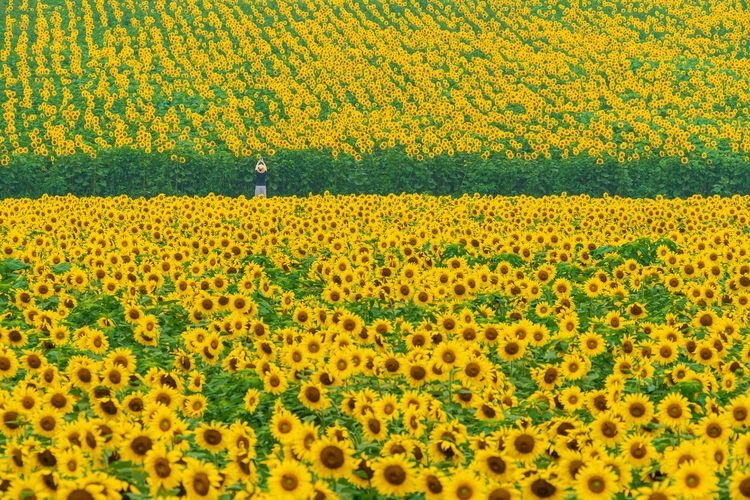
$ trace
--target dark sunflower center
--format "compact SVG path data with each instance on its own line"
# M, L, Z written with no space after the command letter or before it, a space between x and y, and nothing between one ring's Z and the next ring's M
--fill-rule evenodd
M281 485L284 490L289 491L294 491L298 486L299 482L297 477L291 474L284 474L281 479Z
M714 424L710 424L707 428L707 435L713 438L718 438L722 433L722 429L720 425Z
M202 496L204 496L208 494L210 490L210 482L207 474L203 472L199 472L193 479L193 487L196 493Z
M385 468L384 472L384 476L387 482L393 485L399 486L405 482L407 477L406 471L399 465L390 465Z
M170 464L168 460L164 458L160 458L155 461L154 469L158 477L163 478L168 478L171 474L171 468Z
M146 436L139 436L132 441L130 446L132 451L137 455L143 456L151 449L153 444L151 439Z
M56 425L56 421L53 417L47 416L46 416L42 418L40 422L40 426L43 430L48 432L53 430L54 429Z
M667 411L668 415L673 418L678 418L682 415L683 411L680 405L676 404L672 404L668 407Z
M612 438L616 436L618 432L616 424L612 422L604 422L601 428L603 435L609 438Z
M526 435L522 435L515 438L514 443L515 449L521 453L526 454L532 452L535 446L535 441L533 437Z
M320 401L321 395L319 389L315 387L310 386L305 389L305 395L308 400L313 403L318 403L316 402Z
M634 403L630 405L629 411L632 416L638 418L638 417L642 417L646 412L646 410L645 406L641 403Z
M75 489L69 493L67 497L68 500L94 500L94 496L90 493L84 490L80 489Z
M639 459L643 458L647 454L647 450L645 446L644 447L641 443L637 443L632 446L631 446L630 450L631 454L634 458Z
M697 474L691 473L692 474L688 474L685 478L685 484L690 488L695 488L699 486L701 481L700 482L700 478Z
M539 498L549 498L555 495L557 488L552 484L546 480L541 478L538 478L532 482L531 487L532 492Z
M739 491L744 497L749 498L750 498L750 477L746 477L740 482L739 487Z
M378 434L381 430L381 425L379 421L376 419L372 418L368 420L368 427L374 434Z
M604 491L606 486L603 478L598 477L594 476L589 479L587 483L589 490L593 492L598 494Z
M321 461L326 468L331 469L337 469L343 466L345 461L345 457L343 451L338 447L329 445L323 448L320 454Z
M504 460L500 457L496 456L491 456L487 461L488 468L496 474L501 474L505 472L506 468L506 464Z
M426 375L426 371L423 367L419 366L412 366L410 369L410 373L411 377L418 381L424 379Z
M3 415L3 419L5 426L9 429L14 430L19 428L20 424L18 421L18 416L19 416L18 412L12 410L7 412Z
M474 377L478 376L481 371L481 369L478 363L474 362L470 362L465 368L465 373L470 377Z
M430 492L434 494L438 494L443 491L443 487L440 481L437 477L431 475L426 478L426 482L427 488Z
M222 442L222 435L220 432L213 429L208 429L210 430L205 431L204 436L205 441L210 445L215 446Z

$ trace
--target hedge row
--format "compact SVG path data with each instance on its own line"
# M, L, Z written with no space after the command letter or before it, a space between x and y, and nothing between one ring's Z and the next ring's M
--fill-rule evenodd
M272 196L330 192L334 194L363 193L423 193L456 195L467 193L540 196L563 193L599 196L604 193L632 197L687 197L695 194L712 195L750 194L750 164L739 158L715 159L713 165L690 163L684 165L674 158L657 158L622 164L614 162L597 165L588 157L563 160L508 160L500 157L483 160L476 156L434 157L418 161L398 152L388 151L369 156L359 161L348 157L334 159L323 151L282 151L269 158L268 194ZM54 195L109 196L124 194L136 197L163 194L205 195L211 192L231 196L252 195L254 188L254 160L223 156L187 158L184 163L175 162L165 155L150 155L134 151L107 151L92 159L83 155L63 158L54 163L45 158L30 156L16 159L11 166L0 170L0 197L38 197L44 194Z

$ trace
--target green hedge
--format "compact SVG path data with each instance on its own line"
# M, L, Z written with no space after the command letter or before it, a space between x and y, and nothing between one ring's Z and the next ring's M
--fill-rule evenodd
M467 193L540 196L558 193L600 195L604 193L632 197L687 197L695 194L712 195L750 194L750 164L739 158L715 158L712 165L692 163L681 165L678 158L657 158L622 164L613 162L597 165L589 158L575 158L563 160L508 160L501 157L491 157L485 160L473 155L428 158L418 161L396 151L380 152L358 161L350 157L333 158L324 151L280 151L268 159L268 196L291 195L305 196L309 193L423 193L456 195ZM254 160L223 156L195 156L181 163L170 160L169 156L122 150L100 153L95 160L83 155L63 158L54 163L46 158L32 156L16 158L12 165L0 171L0 197L33 197L68 194L108 196L126 194L134 197L167 194L205 195L211 192L233 196L254 194Z

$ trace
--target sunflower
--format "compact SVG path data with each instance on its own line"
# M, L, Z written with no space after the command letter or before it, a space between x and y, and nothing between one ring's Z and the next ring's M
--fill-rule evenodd
M544 444L538 431L532 426L528 426L530 427L514 429L509 432L506 441L506 450L508 454L516 460L528 464L532 462L544 452Z
M119 452L123 459L139 464L143 463L146 455L153 447L157 442L155 433L148 429L139 430L136 426L125 433L124 439L122 445L118 448Z
M609 311L602 322L608 327L613 330L619 330L623 328L627 323L625 319L621 316L619 312L615 311Z
M645 306L638 302L629 305L626 309L631 318L637 319L641 319L647 315L647 310Z
M181 407L184 397L175 389L168 386L162 386L157 388L153 388L146 396L147 405L155 404L159 404L171 409L176 410Z
M570 386L561 390L557 398L566 412L571 413L584 407L585 400L584 393L578 386Z
M18 371L19 365L15 352L2 345L0 348L0 380L14 377Z
M515 467L512 460L503 453L499 451L490 449L485 449L477 452L474 456L472 466L478 473L492 481L506 481L510 480L514 477Z
M331 403L330 399L326 395L326 389L321 385L309 382L307 382L301 385L298 395L299 401L307 408L313 410L322 410L330 407Z
M709 498L715 496L718 485L716 476L710 467L706 467L703 463L689 462L678 468L674 475L674 483L681 493L682 498L692 499Z
M303 336L302 345L306 353L312 360L319 359L325 356L327 350L322 337L319 333L314 334L310 334Z
M363 429L363 434L365 438L371 441L376 442L382 441L388 437L388 431L386 423L378 416L371 414L360 417L359 420Z
M535 471L525 476L521 483L524 492L523 499L539 499L558 500L562 498L564 494L564 488L561 480L554 476L554 472L548 471Z
M37 372L44 368L48 363L47 359L41 351L36 349L28 349L23 351L23 354L20 359L22 367L28 372L32 373Z
M750 499L750 472L739 468L734 470L730 478L729 495L732 500L745 499Z
M588 358L582 356L577 353L568 353L563 356L563 360L560 366L560 369L564 378L568 380L578 380L584 377L590 369L591 363Z
M213 464L205 462L189 457L185 457L184 460L186 465L181 478L182 485L189 497L196 498L217 498L219 495L219 489L221 481L221 477L217 468Z
M65 477L75 477L83 473L87 472L90 464L82 451L79 447L67 447L66 449L59 452L57 456L58 466L57 468L61 475Z
M223 484L232 484L238 482L248 485L253 484L257 482L257 472L255 464L254 450L249 450L244 447L232 447L227 454L228 463L222 472L224 475Z
M601 442L607 446L613 446L621 441L625 436L625 426L619 415L613 412L602 412L596 416L595 420L590 425L591 433L591 437Z
M573 338L578 333L579 323L578 315L572 311L566 311L558 317L558 330L557 338L564 339Z
M613 498L615 493L618 491L617 477L613 471L600 462L595 461L591 461L580 470L575 480L575 491L579 498Z
M122 368L129 375L136 371L137 363L136 357L129 348L117 348L110 351L104 359L103 364L107 366L116 366Z
M431 372L423 361L415 361L403 365L403 372L409 387L420 387L427 383L430 379Z
M597 356L606 350L607 344L605 340L598 334L593 332L587 332L579 337L579 343L582 353L589 357L589 358Z
M183 467L180 463L181 455L179 451L175 450L168 451L165 446L161 443L154 446L146 455L144 461L144 470L148 475L147 481L149 485L152 496L156 496L158 492L162 489L169 491L174 489L179 485Z
M284 409L279 400L276 404L270 424L270 429L271 433L275 439L283 443L290 443L294 438L295 432L301 424L301 422L298 417L291 412Z
M292 440L292 448L296 456L307 461L311 461L311 453L312 447L318 438L319 430L317 426L312 422L304 422L306 423L301 423L295 431L295 434Z
M673 476L678 469L689 463L699 464L705 466L708 462L708 448L705 442L701 439L692 439L694 440L680 442L677 446L670 446L663 451L663 455L660 461L660 468L665 472Z
M215 422L208 424L204 422L197 427L194 432L196 443L200 447L213 453L217 453L223 451L227 446L227 429L223 424Z
M702 437L708 441L713 441L726 442L731 438L732 432L730 419L725 415L716 415L708 414L699 422L692 425L692 431L695 436Z
M654 414L654 406L647 396L636 393L632 393L625 396L620 405L619 414L624 418L625 422L631 425L642 425L650 422Z
M131 393L123 399L122 404L123 409L130 415L139 415L143 413L145 409L145 401L144 394L139 391Z
M73 499L71 498L102 498L106 499L115 498L120 498L124 492L128 489L128 483L108 475L104 472L96 471L92 471L85 474L60 481L55 491L47 492L57 498ZM42 484L48 483L42 475Z
M459 469L451 474L445 481L443 490L444 492L444 498L464 500L484 498L486 494L486 487L485 482L478 477L474 471L466 469Z
M667 365L673 363L677 358L679 353L678 350L678 345L674 342L664 339L663 339L654 348L656 362L663 365Z
M567 483L573 486L581 470L585 467L587 462L590 460L583 456L582 452L577 450L571 450L566 446L560 448L560 458L558 464L558 470L562 478Z
M12 392L13 400L20 403L24 411L31 412L36 409L40 405L42 398L39 391L36 388L29 385L20 385L20 384L14 387Z
M399 414L399 406L397 397L391 394L383 394L374 404L374 408L377 414L390 421L396 419Z
M564 382L560 371L555 365L543 365L540 367L531 369L532 377L539 387L541 389L545 391L550 391Z
M351 473L354 467L353 450L351 443L347 440L340 441L332 439L329 437L324 437L315 442L310 452L312 465L318 476L329 478L345 478Z
M499 340L497 346L497 352L500 358L504 361L512 361L520 359L526 354L526 342L510 337L504 337Z
M450 341L452 342L443 342L438 345L435 350L433 356L439 363L441 369L448 371L455 366L463 363L465 352L456 342Z
M679 393L670 393L662 399L658 406L657 419L661 424L676 430L686 429L690 423L691 413L687 399Z
M100 376L103 385L107 386L117 391L127 386L129 381L128 374L123 369L118 366L111 366L107 367L105 366Z
M247 391L243 399L244 405L246 410L251 414L255 412L260 401L260 394L258 390L250 387Z
M265 391L275 395L279 395L283 393L288 386L288 381L283 371L276 367L263 374L262 380L263 380Z
M49 332L50 340L54 346L58 347L62 347L66 345L70 342L70 331L66 327L62 326L56 326L51 328Z
M742 434L732 446L732 457L736 460L746 465L750 465L750 434Z
M47 409L41 409L32 416L31 421L35 432L40 435L51 438L58 432L62 423L62 414L53 410Z
M159 438L168 438L173 436L176 431L180 428L182 423L172 410L161 405L155 405L148 418L148 425L150 430Z
M372 486L382 495L405 495L411 493L415 485L416 477L416 472L410 463L405 459L403 455L392 455L375 460L372 464L373 475L371 481Z
M0 408L0 431L5 437L10 438L19 436L25 432L26 410L18 403L12 402L7 402L1 410Z
M636 433L627 437L621 444L622 454L625 458L632 466L637 468L646 466L654 459L658 457L656 450L650 438L640 433Z
M270 467L268 482L269 494L273 498L278 498L284 500L295 500L299 498L306 498L314 496L314 489L311 474L303 464L287 458L286 460L279 462Z
M191 418L201 418L207 409L208 403L207 397L202 394L192 394L184 398L182 411L184 415Z

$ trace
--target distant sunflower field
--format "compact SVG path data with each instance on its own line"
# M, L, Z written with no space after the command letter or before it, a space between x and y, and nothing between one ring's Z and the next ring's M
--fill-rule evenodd
M154 497L296 499L409 497L430 499L585 498L750 498L750 422L748 317L750 310L750 199L744 197L635 200L616 197L531 197L325 196L302 198L155 197L151 199L51 197L0 201L0 490L3 498L130 499Z
M478 157L522 160L584 158L592 163L621 162L667 157L704 166L729 155L747 159L750 148L750 122L748 118L750 13L740 0L685 2L585 0L537 1L382 1L192 0L6 0L0 12L3 36L0 42L0 165L11 165L32 156L56 163L75 155L92 159L111 151L161 154L179 165L200 156L243 157L287 151L318 151L360 159L381 150L396 150L415 160L465 153Z

